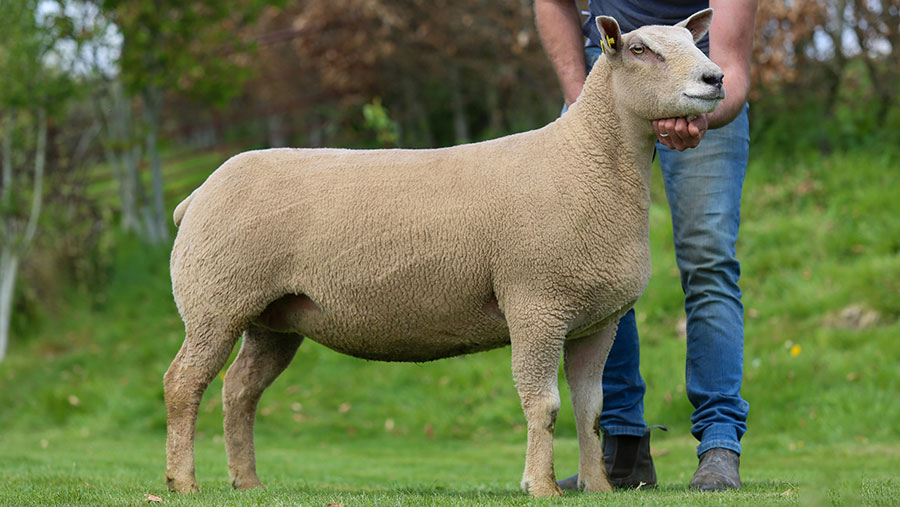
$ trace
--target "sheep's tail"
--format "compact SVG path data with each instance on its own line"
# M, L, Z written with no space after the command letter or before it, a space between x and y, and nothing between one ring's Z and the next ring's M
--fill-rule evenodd
M177 228L181 223L183 218L193 198L193 193L186 198L175 208L173 216L174 222Z

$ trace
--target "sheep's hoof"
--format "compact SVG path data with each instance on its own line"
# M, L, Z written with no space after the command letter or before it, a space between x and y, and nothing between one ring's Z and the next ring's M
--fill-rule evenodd
M182 493L199 493L200 489L196 481L193 477L179 479L168 476L166 479L168 488L171 492Z
M547 497L562 496L563 493L556 481L552 479L547 481L533 481L525 479L521 482L521 486L524 492L536 498Z
M247 490L256 488L265 487L264 486L255 474L253 476L241 479L237 478L232 478L231 484L234 489L241 490Z
M600 477L592 479L579 480L578 489L587 493L602 493L611 492L613 489L611 483L604 477Z

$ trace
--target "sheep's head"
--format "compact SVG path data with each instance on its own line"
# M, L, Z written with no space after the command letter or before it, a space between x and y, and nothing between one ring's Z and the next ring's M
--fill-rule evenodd
M625 34L621 33L617 22L612 17L600 16L595 20L603 40L603 50L611 67L613 84L616 90L619 103L639 117L649 120L664 118L688 116L712 112L724 97L723 76L722 70L697 48L696 44L708 31L712 17L712 9L706 9L695 14L674 26L646 26Z

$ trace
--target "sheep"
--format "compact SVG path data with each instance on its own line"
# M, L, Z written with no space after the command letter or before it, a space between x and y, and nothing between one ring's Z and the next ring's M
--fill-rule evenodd
M512 372L527 423L527 449L521 489L536 497L561 494L553 472L552 434L560 402L556 377L563 350L565 376L571 388L580 451L579 489L590 491L610 491L596 424L602 407L602 371L619 319L641 296L650 276L649 232L650 168L655 142L650 120L712 112L724 95L721 70L694 45L708 30L712 13L708 8L672 27L648 26L623 35L613 17L596 17L606 51L589 74L583 92L567 113L543 128L483 142L438 149L414 150L273 149L240 153L223 164L174 211L178 232L171 255L172 292L186 328L186 339L164 376L167 417L167 484L172 491L195 492L193 437L200 398L243 333L241 350L225 376L223 392L225 439L231 485L240 489L262 486L255 468L253 425L260 395L288 365L305 336L342 354L382 361L427 361L511 345Z

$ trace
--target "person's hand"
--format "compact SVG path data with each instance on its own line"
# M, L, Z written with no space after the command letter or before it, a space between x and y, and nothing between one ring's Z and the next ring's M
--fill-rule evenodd
M690 119L684 117L655 120L651 122L654 131L660 143L672 149L681 151L698 146L701 140L708 128L708 120L706 114L702 114Z

